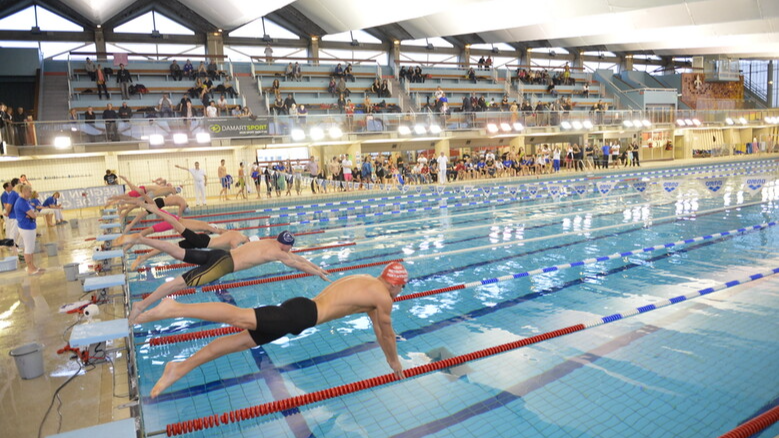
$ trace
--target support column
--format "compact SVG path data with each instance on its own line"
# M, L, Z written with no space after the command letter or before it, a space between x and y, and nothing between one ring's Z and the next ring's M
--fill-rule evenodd
M396 40L392 42L390 49L390 64L393 65L396 72L399 72L401 65L400 63L401 59L401 50L400 41Z
M435 155L436 157L440 156L440 153L443 152L447 157L448 158L450 154L450 144L449 139L443 139L441 140L436 142L435 145Z
M583 62L583 52L582 50L572 49L570 53L574 54L573 55L573 59L571 63L571 67L578 69L580 69L584 67Z
M95 28L95 48L97 53L105 53L107 49L106 48L106 44L104 34L102 28ZM105 55L99 55L96 57L96 61L103 62L107 59Z
M206 55L224 56L224 44L222 34L221 32L210 32L206 34Z
M774 85L773 81L774 73L774 67L773 60L769 60L767 68L767 107L770 108L774 107L774 101L773 97L774 91Z
M463 69L468 69L470 66L470 44L466 44L461 52L460 51L459 58L459 62Z
M633 55L629 54L621 58L620 65L620 72L625 71L632 71L633 69Z
M531 49L529 48L525 50L525 61L523 64L527 66L528 69L530 69L532 58L532 56Z
M319 38L316 36L312 36L310 41L309 52L308 57L313 58L312 63L313 65L318 66L319 64Z

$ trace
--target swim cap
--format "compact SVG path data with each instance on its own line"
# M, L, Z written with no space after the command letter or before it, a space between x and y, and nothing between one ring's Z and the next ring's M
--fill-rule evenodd
M277 240L279 242L284 245L290 245L290 246L294 245L295 241L295 239L293 235L288 231L283 231L278 235Z
M398 262L392 262L385 267L381 273L380 278L383 278L386 282L396 286L401 286L405 285L408 281L408 272L402 264Z
M191 212L191 210L189 206L188 206L183 209L183 213L187 214Z

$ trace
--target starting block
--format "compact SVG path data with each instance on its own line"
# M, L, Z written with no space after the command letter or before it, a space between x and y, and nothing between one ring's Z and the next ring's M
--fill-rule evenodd
M113 214L108 214L110 215L105 215L101 217L101 220L114 220L119 218L119 215Z
M103 214L117 213L117 209L113 207L109 208L105 208L101 210Z
M96 360L101 360L106 358L106 342L110 340L123 338L128 336L129 332L128 325L128 319L124 318L110 321L91 322L74 326L68 345L62 350L73 351L80 347L84 347L83 352L79 352L82 361L86 363Z
M48 436L51 438L70 438L93 437L97 437L128 438L136 438L136 422L134 418L126 419L102 424L95 426L71 431Z
M96 241L103 242L101 246L101 250L109 250L112 246L112 241L118 238L122 235L117 233L113 233L111 234L106 234L100 235L96 237Z
M113 223L108 223L100 224L99 226L101 229L108 230L115 228L122 228L122 224L118 222L111 222Z
M83 286L83 291L86 293L94 291L101 291L96 296L94 301L98 302L105 301L108 297L107 291L110 287L123 286L126 279L124 274L118 274L114 275L91 277L85 279ZM116 294L120 296L123 294Z
M96 251L93 255L93 260L101 262L101 270L107 270L111 269L111 259L116 258L122 258L125 253L121 250L110 250L108 251Z

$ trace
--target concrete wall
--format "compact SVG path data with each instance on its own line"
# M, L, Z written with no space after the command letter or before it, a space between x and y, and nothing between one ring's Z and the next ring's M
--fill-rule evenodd
M40 68L42 60L38 49L26 48L0 48L0 76L35 76L37 68Z

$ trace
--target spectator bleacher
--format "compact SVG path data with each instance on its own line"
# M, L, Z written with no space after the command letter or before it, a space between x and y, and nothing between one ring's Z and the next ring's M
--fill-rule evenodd
M186 94L191 99L194 107L202 109L201 98L189 96L188 91L195 86L195 79L185 77L180 81L176 81L171 77L169 67L172 61L140 61L130 60L126 66L132 77L133 85L143 84L147 92L131 94L129 99L123 99L114 74L107 78L106 86L111 99L100 99L95 81L90 79L83 67L83 63L73 61L71 71L69 76L70 108L75 108L79 114L83 113L91 105L99 114L108 102L112 103L117 108L125 101L138 117L145 117L149 108L156 107L163 94L167 93L175 107ZM231 78L232 67L229 62L217 62L218 69L227 73L227 77L221 77L212 81L214 90L220 85L227 83L238 93L238 97L232 98L225 93L229 108L238 105L245 106L245 100L240 94L238 81ZM111 61L104 61L102 65L113 69L115 74L118 69ZM212 91L213 100L219 100L220 92ZM201 60L193 59L193 64L198 65ZM178 63L183 67L183 60Z
M305 105L310 114L338 113L337 101L338 97L328 92L328 85L336 65L321 65L301 64L302 77L300 81L287 79L285 73L288 61L282 60L275 64L255 63L251 66L267 108L273 104L275 97L273 93L267 94L274 80L278 79L280 83L280 94L283 100L290 93L295 100L297 105ZM378 104L383 101L387 107L379 112L399 111L400 103L397 94L403 90L391 90L391 97L378 98L375 93L367 92L376 77L381 79L381 69L376 65L352 65L354 81L347 80L346 85L350 93L349 98L355 106L355 114L364 113L363 101L367 93L373 104ZM347 62L341 62L343 68Z

